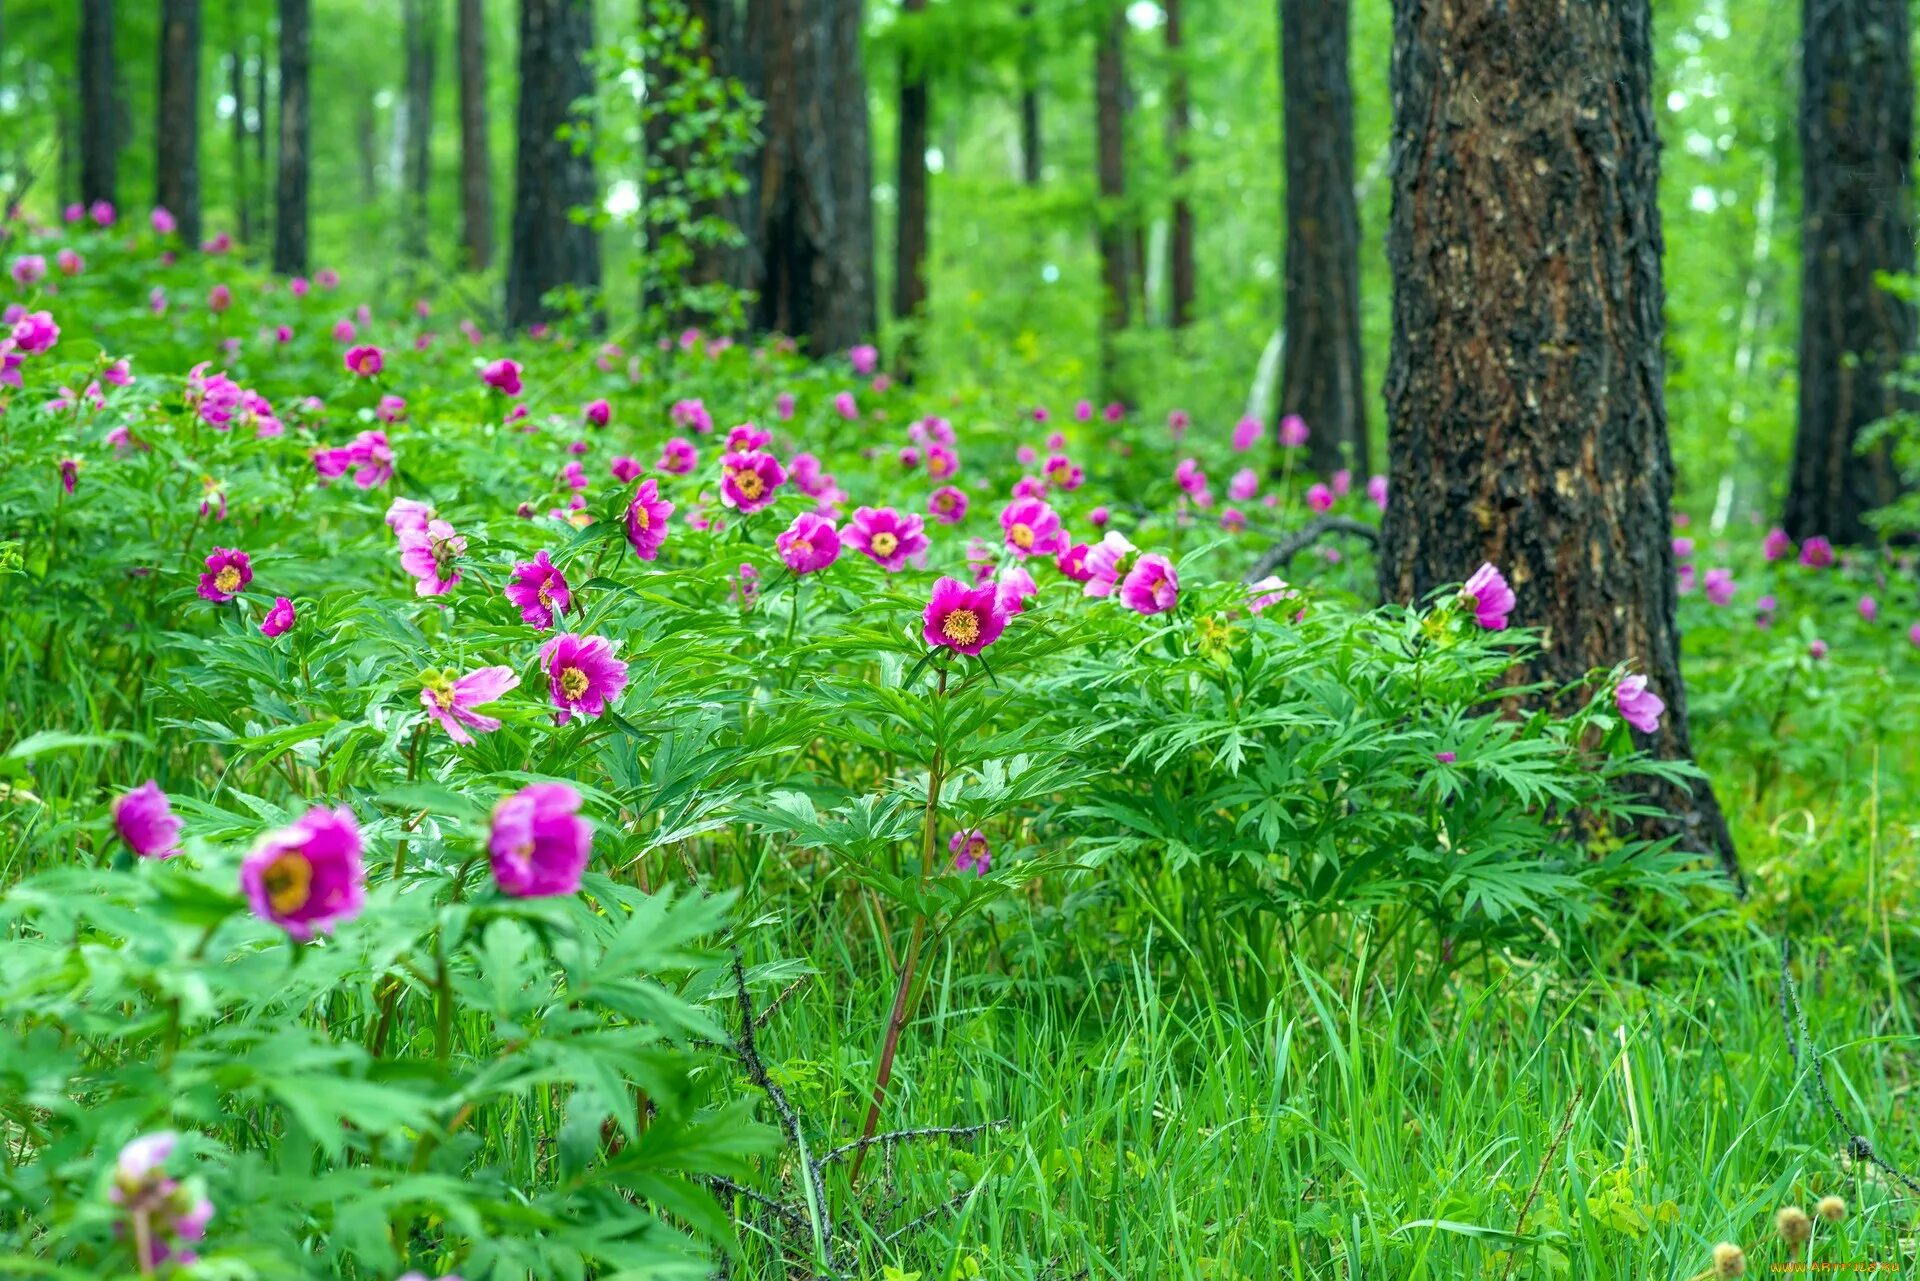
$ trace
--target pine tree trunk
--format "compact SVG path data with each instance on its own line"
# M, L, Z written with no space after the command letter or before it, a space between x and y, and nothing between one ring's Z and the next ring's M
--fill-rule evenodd
M1543 650L1521 678L1576 682L1591 670L1629 661L1669 705L1659 733L1638 740L1664 758L1691 756L1676 623L1676 568L1670 540L1672 470L1663 397L1662 236L1657 197L1658 145L1652 112L1649 0L1395 0L1393 208L1388 250L1395 285L1391 360L1387 383L1392 494L1383 531L1379 580L1387 599L1410 602L1490 561L1504 569L1518 597L1515 625L1543 629ZM1729 832L1710 785L1658 794L1688 848L1715 852L1738 878Z
M484 271L492 261L493 223L492 175L487 122L487 84L485 44L485 21L481 0L458 0L457 30L461 145L462 238L468 270Z
M201 237L199 154L199 80L201 45L201 0L161 0L160 58L156 145L156 203L174 216L179 234L185 243L197 246Z
M1309 425L1309 465L1322 476L1349 465L1364 473L1370 468L1358 288L1358 223L1354 192L1353 102L1349 74L1349 0L1281 0L1286 225L1283 320L1286 337L1280 394L1281 413L1299 415Z
M753 239L760 252L755 327L805 337L816 355L842 351L871 335L876 322L871 195L870 127L860 49L862 0L756 0L748 16L766 111L761 124L765 142Z
M286 275L306 273L309 262L309 209L311 118L310 77L311 0L279 0L279 123L273 268Z
M1862 455L1854 449L1862 428L1911 404L1888 380L1915 343L1915 308L1877 287L1876 273L1914 273L1912 179L1914 85L1907 0L1803 0L1801 131L1803 203L1799 421L1783 523L1795 539L1822 534L1839 543L1866 543L1876 536L1864 518L1899 495L1900 479L1886 446Z
M929 178L926 162L930 99L922 60L912 53L902 53L898 129L898 220L896 244L894 319L911 321L916 318L927 299L925 268L929 239ZM903 0L903 16L924 12L927 0ZM904 355L900 364L910 372L913 361Z
M81 199L89 204L98 200L113 203L117 200L118 155L120 137L115 68L113 0L82 0L79 45L79 72L81 107Z
M405 85L406 123L405 146L407 174L405 185L404 252L415 264L426 260L429 248L429 204L432 182L431 150L435 54L438 32L438 0L405 0L404 19L406 54L406 76Z
M1133 288L1129 266L1130 251L1127 220L1121 207L1126 195L1124 118L1125 84L1123 49L1126 21L1124 10L1116 6L1098 38L1095 75L1097 170L1099 196L1099 250L1102 263L1103 294L1101 353L1103 384L1109 394L1115 394L1117 376L1114 337L1130 325Z
M1039 186L1042 180L1043 155L1039 88L1037 81L1036 58L1029 54L1022 59L1019 109L1023 179L1027 186ZM1030 26L1035 22L1034 5L1028 0L1019 8L1022 24Z
M1166 45L1172 66L1168 111L1168 141L1175 192L1173 203L1170 251L1171 273L1170 325L1178 330L1192 322L1196 287L1194 220L1186 185L1190 168L1189 145L1189 75L1183 40L1181 0L1164 0Z
M520 96L517 120L516 187L506 293L507 325L523 329L553 316L544 299L549 292L569 285L597 291L601 273L600 252L596 230L573 220L573 209L594 207L598 196L590 153L575 154L572 142L556 136L573 118L572 103L593 93L593 78L586 61L593 44L593 9L589 0L521 0Z
M229 92L233 100L233 111L230 123L230 138L232 177L232 203L236 216L236 233L242 244L250 244L253 239L253 225L247 157L248 137L247 110L246 43L242 12L242 0L229 0L227 8L230 44L229 65Z

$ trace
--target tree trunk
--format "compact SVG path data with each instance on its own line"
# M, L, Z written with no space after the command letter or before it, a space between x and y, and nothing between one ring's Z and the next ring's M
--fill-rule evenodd
M842 351L870 336L876 322L871 195L870 127L860 49L862 0L755 0L748 12L766 111L761 125L765 140L754 230L748 233L760 250L756 328L805 337L815 355Z
M201 44L201 0L161 0L160 57L156 146L156 203L174 216L180 237L189 245L197 245L201 237L199 162L199 79Z
M233 194L232 202L236 216L236 233L242 244L250 244L254 236L247 157L248 139L247 107L246 44L242 0L230 0L227 7L230 44L229 91L233 101L230 135Z
M1122 53L1127 20L1123 9L1116 5L1100 35L1096 52L1096 124L1099 206L1099 249L1103 270L1103 294L1101 352L1103 387L1114 395L1117 370L1114 337L1131 323L1132 282L1129 268L1130 246L1127 222L1122 206L1125 196L1125 149L1124 126L1125 76Z
M1380 583L1388 599L1410 602L1490 561L1504 569L1518 598L1515 624L1543 629L1543 650L1518 678L1572 683L1591 670L1629 661L1669 705L1658 734L1636 738L1663 758L1691 756L1676 623L1676 567L1670 540L1672 467L1663 399L1662 236L1657 200L1658 144L1652 112L1649 0L1393 0L1393 205L1388 250L1395 286L1387 394L1392 490L1381 542ZM1730 876L1739 877L1730 837L1710 785L1657 792L1689 848L1717 852Z
M79 45L79 74L81 105L81 199L89 204L98 200L113 203L117 200L118 153L120 136L116 90L113 0L82 0Z
M928 142L929 98L923 60L910 51L902 53L898 129L898 222L896 240L894 308L895 320L914 321L928 297L924 263L928 252L928 174L926 160ZM903 16L925 12L927 0L903 0ZM910 371L912 363L910 357L900 363ZM912 349L911 335L906 344Z
M555 136L573 119L572 103L593 93L593 77L586 61L593 44L592 5L585 0L521 0L520 96L517 120L516 188L506 294L506 319L511 328L525 328L555 315L544 299L549 292L567 286L596 290L600 283L600 253L596 230L573 220L572 211L598 203L591 155L575 153L572 142Z
M1043 159L1039 91L1036 58L1029 52L1022 60L1019 110L1020 114L1021 148L1024 181L1029 187L1041 184ZM1021 23L1030 27L1035 19L1033 4L1028 0L1020 8Z
M429 203L432 181L431 150L435 48L438 32L438 0L405 0L403 15L406 51L406 74L405 83L406 123L405 144L407 178L404 186L406 210L403 222L404 253L415 264L425 261L429 248Z
M464 249L468 270L483 271L491 264L493 235L493 197L487 121L485 22L481 0L458 0L458 33L459 100L461 139L461 181Z
M1876 273L1912 274L1915 269L1911 195L1914 89L1907 0L1804 0L1800 126L1803 194L1802 269L1798 428L1783 523L1795 539L1822 534L1839 543L1865 543L1876 537L1864 517L1898 496L1900 480L1887 445L1861 455L1855 447L1862 428L1910 403L1888 380L1913 347L1915 309L1877 286Z
M308 239L310 168L310 0L280 0L279 69L279 137L273 270L289 275L307 272L309 254Z
M1186 184L1190 165L1188 142L1190 129L1189 108L1189 76L1183 41L1181 0L1164 0L1166 44L1172 67L1168 114L1168 142L1174 185L1170 251L1171 263L1171 295L1169 315L1171 326L1179 330L1192 322L1196 283L1193 215Z
M1283 322L1286 337L1280 399L1281 413L1299 415L1310 426L1308 464L1323 476L1348 465L1364 473L1370 468L1364 389L1358 280L1358 223L1354 189L1353 103L1349 75L1349 0L1281 0L1286 223Z

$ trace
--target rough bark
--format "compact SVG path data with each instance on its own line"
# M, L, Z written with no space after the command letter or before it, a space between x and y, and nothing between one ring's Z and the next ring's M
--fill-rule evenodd
M439 25L437 0L405 0L403 13L406 51L405 101L406 105L405 149L407 173L405 185L404 249L408 257L418 263L427 257L429 246L429 203L432 184L431 150L435 56Z
M586 61L593 40L592 5L585 0L522 0L519 55L520 97L517 118L516 186L506 292L506 316L509 326L522 329L552 316L544 300L549 292L567 286L597 290L602 270L597 231L573 219L572 210L595 206L597 191L590 152L576 153L572 141L556 136L573 118L572 103L593 93L593 78Z
M174 215L180 236L187 244L198 244L201 237L199 154L199 93L202 32L200 0L161 0L156 143L156 203Z
M926 162L929 113L928 88L922 59L909 50L901 55L897 171L898 215L895 270L894 313L897 320L912 320L928 299L925 268L929 239L929 177ZM924 12L928 0L903 0L903 15Z
M461 148L462 241L468 270L483 271L490 265L493 251L493 195L487 119L487 87L484 14L481 0L458 0L457 30Z
M230 123L230 138L232 182L232 203L236 217L236 233L242 244L251 243L254 231L247 157L248 143L246 45L242 0L229 0L227 11L229 38L229 92L233 100L233 112Z
M1280 0L1285 164L1284 354L1280 400L1282 414L1297 414L1309 424L1308 461L1323 476L1344 466L1369 471L1358 280L1358 222L1354 191L1353 103L1349 73L1349 0Z
M1168 109L1168 142L1174 186L1170 251L1171 296L1169 310L1169 323L1176 329L1187 326L1193 318L1196 279L1193 214L1187 191L1187 176L1191 165L1188 152L1190 128L1189 75L1184 50L1181 0L1164 0L1165 38L1172 69Z
M120 135L116 91L113 0L83 0L79 36L79 73L81 108L81 162L80 191L82 200L90 204L95 201L115 202L117 198L118 155Z
M1131 247L1123 204L1126 195L1125 166L1124 107L1126 97L1123 44L1126 27L1125 10L1115 5L1100 34L1096 49L1095 82L1097 169L1099 196L1099 251L1102 264L1103 303L1101 337L1102 377L1107 391L1114 394L1116 374L1115 336L1131 324L1132 296Z
M1040 101L1037 71L1033 64L1034 59L1030 56L1022 60L1020 103L1019 101L1021 149L1024 182L1030 187L1041 184L1043 160ZM1033 4L1022 3L1020 14L1023 25L1031 27L1035 19Z
M311 121L310 70L311 0L279 0L279 121L273 270L287 275L307 272L309 263L309 210Z
M1672 469L1663 399L1662 236L1656 193L1659 152L1652 111L1649 0L1395 0L1393 206L1388 248L1395 286L1388 403L1392 498L1385 517L1380 564L1382 594L1406 602L1468 576L1482 560L1501 565L1519 598L1514 623L1543 630L1543 650L1520 676L1564 682L1628 661L1669 704L1659 733L1638 740L1663 758L1691 756L1676 620L1676 569L1670 539ZM1688 848L1714 852L1737 878L1731 839L1711 787L1656 793Z
M1904 397L1887 381L1913 347L1915 309L1876 286L1877 272L1910 274L1915 270L1911 173L1914 95L1907 0L1804 0L1800 126L1803 192L1802 272L1798 428L1783 524L1795 538L1822 534L1839 543L1865 543L1876 537L1864 517L1897 497L1901 485L1890 452L1884 445L1864 454L1855 451L1861 429L1903 407Z
M766 107L754 229L748 233L758 250L755 327L806 338L813 353L838 352L868 337L876 323L869 120L860 45L862 0L754 0L748 11L756 75Z

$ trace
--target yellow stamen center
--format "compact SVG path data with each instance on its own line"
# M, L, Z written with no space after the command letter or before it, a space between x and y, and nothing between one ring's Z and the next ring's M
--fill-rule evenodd
M746 469L730 468L729 474L735 486L746 500L755 500L764 493L764 484L758 472Z
M870 540L870 546L875 554L882 557L891 556L897 548L899 540L895 534L883 531L873 534Z
M1009 537L1015 546L1024 550L1029 549L1033 546L1035 535L1031 527L1023 523L1014 523L1009 530Z
M563 695L570 700L578 700L584 695L590 684L590 677L579 667L567 667L561 673L561 687Z
M214 580L216 588L225 593L231 593L237 591L241 584L241 574L237 567L228 565L217 572Z
M309 901L312 883L312 865L305 856L296 852L289 852L281 855L263 871L262 880L269 904L274 911L283 915L298 910Z
M631 509L631 517L637 527L641 530L650 530L650 514L644 505L635 504Z
M800 539L794 539L789 548L791 554L800 558L809 558L813 553L813 548L810 540Z
M950 611L942 621L941 628L944 635L950 640L958 644L970 644L977 640L980 634L980 620L975 610L962 608Z

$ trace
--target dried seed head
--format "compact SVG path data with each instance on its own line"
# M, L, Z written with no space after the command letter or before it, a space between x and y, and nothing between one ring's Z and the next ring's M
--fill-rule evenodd
M1712 1276L1719 1279L1736 1278L1744 1276L1746 1272L1746 1260L1743 1250L1739 1246L1729 1242L1721 1242L1714 1247L1712 1253Z
M1839 1223L1846 1217L1847 1209L1844 1199L1833 1194L1820 1199L1816 1206L1816 1212L1821 1219L1829 1223Z
M1781 1207L1775 1217L1775 1228L1782 1241L1790 1247L1796 1247L1809 1239L1812 1228L1811 1220L1804 1211L1797 1206Z

